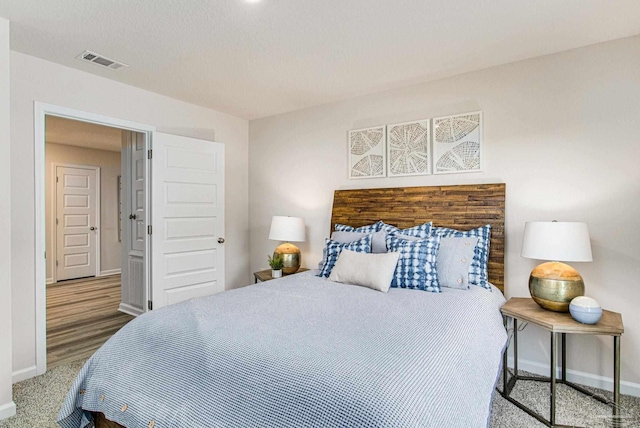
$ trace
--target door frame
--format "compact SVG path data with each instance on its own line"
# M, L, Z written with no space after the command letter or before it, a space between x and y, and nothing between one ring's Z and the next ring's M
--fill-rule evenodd
M145 134L145 146L148 151L152 146L152 133L156 131L156 127L149 125L92 113L65 107L34 101L34 173L35 195L34 205L35 209L35 241L34 245L35 273L35 317L36 339L36 376L46 373L46 231L45 227L46 221L45 213L46 209L45 196L46 183L45 162L45 124L47 115L118 128L138 132ZM144 291L148 295L148 285L150 277L150 239L147 239L145 251L145 269L147 286ZM147 167L145 171L145 178L148 191L146 195L146 203L149 207L150 197L150 181L151 165L147 158ZM150 224L150 213L148 209L145 215L145 223Z
M51 192L51 211L53 215L51 219L52 243L52 259L57 261L57 231L56 218L58 217L57 206L57 185L56 180L58 167L63 167L93 170L96 172L96 208L95 222L98 226L96 231L95 246L96 261L95 272L95 277L99 277L101 270L101 253L100 249L101 243L101 222L100 212L101 206L100 202L101 192L100 186L101 174L101 168L97 166L62 163L52 163L51 180L52 191ZM55 265L52 265L52 283L57 282L57 270Z

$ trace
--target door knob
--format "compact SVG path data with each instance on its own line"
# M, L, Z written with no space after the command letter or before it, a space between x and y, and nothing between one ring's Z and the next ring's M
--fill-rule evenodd
M90 230L93 231L97 229L96 227L90 227Z
M217 239L218 243L223 244L225 241L225 239L221 237Z
M133 219L133 220L137 219L137 215L135 214L130 214L129 217L129 219Z

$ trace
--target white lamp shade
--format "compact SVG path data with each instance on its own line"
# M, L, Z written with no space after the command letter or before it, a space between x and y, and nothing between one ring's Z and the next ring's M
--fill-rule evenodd
M271 240L294 242L301 242L305 241L305 224L303 218L283 216L273 216L270 229L269 238Z
M592 255L588 227L586 223L578 222L526 222L525 227L521 256L527 258L552 261L567 262L587 262L592 261Z

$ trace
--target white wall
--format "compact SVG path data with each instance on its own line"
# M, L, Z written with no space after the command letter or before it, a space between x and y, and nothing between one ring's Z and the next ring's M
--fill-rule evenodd
M12 377L11 368L12 364L11 341L12 330L11 325L11 231L10 167L10 78L9 21L0 17L0 228L1 232L0 247L0 420L15 414L15 406L12 400Z
M636 308L640 299L640 132L640 37L634 37L488 69L441 80L262 119L250 122L249 194L251 243L251 269L266 268L266 257L277 244L267 239L271 215L304 216L308 229L308 240L300 246L305 267L314 267L320 258L324 239L328 234L333 193L335 189L496 182L507 183L506 226L506 296L528 296L528 273L538 262L519 257L524 223L531 220L585 221L590 226L594 262L575 265L585 278L587 294L596 298L604 308L622 313L626 329L622 341L622 378L624 391L640 394L640 311ZM477 110L484 111L485 172L435 176L355 180L347 180L347 130L466 112ZM589 374L612 377L612 340L608 337L569 337L568 367L583 373L575 379L586 382ZM520 358L530 361L526 368L548 367L549 337L530 325L520 339Z
M51 232L55 233L54 217L55 209L53 169L52 164L68 164L94 166L100 167L100 225L100 272L113 273L120 270L121 243L118 239L118 199L117 178L121 172L121 153L112 151L84 148L60 144L46 143L45 177L46 181L45 192L46 220L46 249L48 256L46 263L46 274L48 283L52 281L55 260L53 256L53 236ZM118 141L121 145L121 136Z
M225 196L226 238L226 287L233 288L248 284L250 280L247 257L248 251L248 124L245 120L205 108L199 107L93 75L15 52L11 52L11 176L12 248L13 367L14 373L35 370L35 320L34 239L34 101L57 105L78 110L155 126L159 131L218 141L225 144L226 182Z

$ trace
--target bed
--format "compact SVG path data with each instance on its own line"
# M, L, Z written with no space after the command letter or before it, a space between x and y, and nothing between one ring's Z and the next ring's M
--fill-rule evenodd
M145 427L309 426L478 427L488 425L491 399L507 338L499 310L505 299L500 292L504 286L504 184L472 185L335 191L331 223L360 226L381 220L405 228L430 220L439 225L466 230L487 224L493 226L489 262L490 290L472 286L467 290L443 289L441 293L396 289L383 293L362 287L328 281L310 271L208 297L195 299L145 314L125 326L88 360L71 388L58 418L62 427L106 426Z

